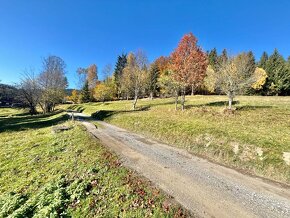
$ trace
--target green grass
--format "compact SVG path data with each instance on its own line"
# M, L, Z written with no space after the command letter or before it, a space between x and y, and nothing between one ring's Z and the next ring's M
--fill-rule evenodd
M290 152L290 97L237 96L235 106L236 109L234 114L225 113L227 96L186 96L186 105L187 109L184 112L180 111L175 111L173 99L156 99L152 101L145 99L138 101L138 111L130 111L131 105L131 101L121 101L101 103L91 103L72 106L69 108L75 108L89 114L99 111L101 111L95 114L97 118L136 132L144 134L150 137L158 139L175 146L183 147L196 154L201 155L224 164L239 168L255 174L278 180L283 182L290 183L290 168L283 159L283 152ZM263 154L258 156L258 150L262 150Z
M96 139L91 137L80 124L69 122L63 112L59 111L53 114L46 115L5 117L0 117L0 197L0 217L104 217L171 217L175 215L180 217L186 213L173 203L168 207L167 197L143 179L138 178L135 173L123 167L116 156L107 151ZM60 125L70 126L69 130L53 134L51 126Z
M28 111L24 109L14 108L7 107L1 108L0 106L0 117L11 116L15 116L25 114L29 113L28 112Z

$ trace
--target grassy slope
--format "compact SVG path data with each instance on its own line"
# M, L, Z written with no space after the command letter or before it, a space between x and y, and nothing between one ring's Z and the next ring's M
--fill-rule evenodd
M16 116L14 115L20 115L26 112L27 114L27 111L22 109L15 108L11 108L3 107L5 108L0 108L0 117L12 116L12 115Z
M138 101L138 105L141 110L135 112L129 111L131 107L131 101L108 102L104 104L100 103L90 103L71 107L81 110L89 114L99 110L105 110L98 114L98 117L109 122L133 131L142 133L151 137L162 140L168 143L183 147L197 154L203 155L220 162L250 171L250 172L285 182L290 182L290 167L283 161L283 152L290 152L290 127L289 123L290 119L290 97L237 96L238 103L234 106L238 109L232 114L223 113L227 98L224 96L187 96L187 107L186 111L174 111L173 99L156 99L152 101L146 99ZM259 156L261 149L263 154Z
M147 183L135 176L134 173L120 166L118 159L110 153L88 134L82 126L68 122L66 117L62 112L47 116L40 115L31 117L27 116L11 117L0 117L0 213L0 217L5 217L9 215L13 217L57 217L61 214L64 218L69 216L78 217L142 217L152 215L156 217L164 217L176 215L182 215L182 211L175 206L168 207L166 197ZM58 133L52 133L50 126L61 123L72 127L70 130ZM0 108L0 116L2 111Z

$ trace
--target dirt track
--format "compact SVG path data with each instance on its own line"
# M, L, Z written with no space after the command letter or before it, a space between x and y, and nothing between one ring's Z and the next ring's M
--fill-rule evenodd
M83 121L83 124L89 132L98 138L105 145L111 149L121 157L124 165L135 170L150 180L160 188L175 198L178 202L198 216L203 217L272 217L290 217L290 189L286 187L276 184L242 174L236 171L210 162L206 160L192 155L181 149L178 149L127 131L104 122L99 122L101 127L97 128L91 123Z

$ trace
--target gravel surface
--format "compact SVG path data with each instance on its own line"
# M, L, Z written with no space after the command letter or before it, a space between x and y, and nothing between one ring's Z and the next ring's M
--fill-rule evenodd
M290 191L289 187L276 183L267 181L257 177L248 176L229 168L215 164L206 160L192 155L184 150L172 147L161 143L127 131L104 122L99 122L101 127L97 128L93 124L83 121L84 126L105 145L119 155L122 159L124 165L133 169L140 173L173 197L186 208L192 211L196 216L203 217L285 217L290 218Z

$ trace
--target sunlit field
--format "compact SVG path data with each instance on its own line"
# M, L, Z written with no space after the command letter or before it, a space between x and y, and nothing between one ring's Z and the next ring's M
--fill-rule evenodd
M150 137L161 140L172 145L185 148L194 153L222 163L227 165L234 166L252 173L285 182L290 182L290 172L288 152L290 152L290 97L280 97L274 96L270 97L256 96L237 96L234 105L235 109L233 113L230 113L226 110L227 96L186 96L186 111L175 111L174 103L173 99L153 99L155 100L144 99L138 100L138 111L131 111L132 101L117 101L101 103L90 103L70 106L70 108L79 110L87 114L93 114L97 118L111 123L135 132L141 133Z

